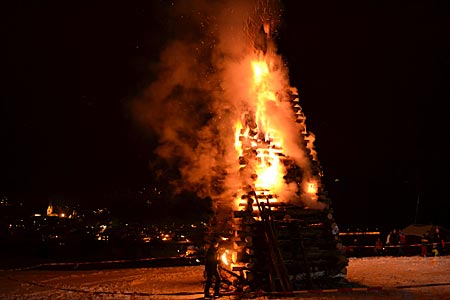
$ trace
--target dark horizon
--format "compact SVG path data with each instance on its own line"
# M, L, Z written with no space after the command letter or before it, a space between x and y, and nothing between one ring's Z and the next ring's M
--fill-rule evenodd
M299 89L300 101L306 116L308 129L315 134L318 156L325 173L324 184L329 194L338 224L406 225L415 222L418 196L420 200L417 223L450 225L450 150L449 102L450 92L450 5L440 0L423 3L398 2L389 4L355 1L346 2L304 3L297 1L283 1L282 23L275 38L289 69L291 85ZM158 188L163 192L158 201L166 201L172 191L167 182L177 175L175 170L161 161L153 152L158 144L158 138L139 126L131 115L130 102L141 94L156 77L155 70L161 50L176 34L178 24L170 14L171 4L163 1L140 1L132 5L100 4L8 4L4 27L6 53L3 57L4 73L7 77L2 94L2 179L0 193L14 201L23 201L32 205L58 201L91 205L127 206L138 200L127 199L143 188ZM158 179L153 173L160 169L170 170Z

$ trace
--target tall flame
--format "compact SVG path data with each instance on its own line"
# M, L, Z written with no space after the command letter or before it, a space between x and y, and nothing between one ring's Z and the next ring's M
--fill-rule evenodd
M271 84L271 80L277 80L271 76L267 62L263 60L255 60L251 62L252 66L253 74L253 91L256 97L257 102L256 113L256 121L258 126L262 132L266 131L266 138L267 140L270 134L274 135L273 128L270 127L270 123L268 117L267 102L272 101L275 105L277 102L277 98L273 87Z
M270 194L277 194L283 186L284 182L285 169L280 159L283 147L283 140L279 129L275 128L270 118L270 114L269 105L278 105L278 101L273 83L276 79L270 71L269 63L265 60L260 58L259 59L251 60L250 65L253 76L249 93L254 100L253 105L245 114L244 120L237 120L235 127L235 147L240 158L241 167L245 167L250 163L254 172L254 189L261 191L265 191ZM254 160L249 163L249 159Z
M285 158L292 154L287 150L292 150L292 135L287 135L289 127L298 129L298 135L302 134L300 129L306 131L304 124L300 125L282 113L287 112L285 100L280 90L285 89L283 74L275 64L271 62L274 54L263 54L259 53L252 59L248 60L248 68L252 76L248 90L249 100L247 109L235 123L235 146L239 160L241 170L245 170L242 175L247 177L244 181L247 187L249 183L248 178L251 177L250 184L258 197L262 197L269 201L268 195L270 195L270 202L276 202L278 197L288 190L291 195L299 189L303 190L303 200L317 201L318 181L302 166L304 173L303 183L295 182L288 186L285 180L287 173L285 162ZM304 118L300 107L296 113L293 109L299 106L294 100L288 110L297 116L300 111L300 120L304 123ZM246 197L237 200L242 205L246 205ZM298 127L286 124L294 122ZM284 141L289 141L291 145L286 145ZM284 117L287 121L281 121ZM308 148L313 145L305 145ZM303 156L308 155L303 152ZM309 201L308 205L313 204Z
M282 145L279 132L271 125L268 108L268 103L270 102L276 105L278 100L272 82L274 79L271 73L267 61L260 59L251 61L253 76L253 84L252 89L256 98L256 111L255 116L258 130L259 146L256 151L257 162L255 170L257 177L255 183L255 188L267 190L276 193L282 187L283 183L284 168L281 163L279 156Z

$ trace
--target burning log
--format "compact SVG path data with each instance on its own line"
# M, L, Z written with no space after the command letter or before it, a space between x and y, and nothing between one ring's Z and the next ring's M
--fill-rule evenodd
M268 35L265 30L264 25L261 25L260 29L256 35L254 45L255 49L260 50L265 54L267 52L268 42Z

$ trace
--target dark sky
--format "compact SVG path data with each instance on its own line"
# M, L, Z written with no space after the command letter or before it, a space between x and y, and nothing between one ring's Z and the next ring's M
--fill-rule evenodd
M418 222L449 222L450 216L449 135L450 65L450 7L448 2L442 1L339 1L309 2L287 10L285 27L280 37L282 45L280 52L284 53L289 64L293 84L300 87L310 130L316 133L318 153L326 174L342 180L330 186L337 216L342 215L341 222L345 223L345 217L360 223L403 223L414 222L417 194L420 200Z
M316 136L316 148L326 176L325 180L334 208L337 221L343 224L407 224L414 221L418 194L420 199L418 222L449 224L450 208L449 108L450 90L450 5L448 1L360 1L284 1L283 22L276 37L280 52L284 57L289 68L292 85L298 88L308 127ZM138 1L125 4L99 3L31 2L11 5L2 10L2 70L3 76L1 98L2 145L1 160L2 177L0 192L14 199L31 203L46 203L54 198L93 203L117 200L126 190L135 190L148 184L153 178L148 166L153 159L156 140L138 127L131 116L128 104L156 77L151 68L157 62L161 48L170 39L176 25L162 13L170 8L170 1Z

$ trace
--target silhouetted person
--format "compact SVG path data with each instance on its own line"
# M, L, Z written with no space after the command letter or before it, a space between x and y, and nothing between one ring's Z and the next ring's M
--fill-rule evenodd
M443 250L444 240L440 231L439 227L436 227L435 230L434 234L431 237L431 241L433 244L433 251L436 257L443 254Z
M404 248L406 244L406 237L404 233L400 230L399 231L399 245L400 245L398 253L399 256L403 256L405 255Z
M210 299L211 297L209 292L212 285L213 281L215 282L214 287L214 295L217 296L219 295L220 285L220 276L218 270L218 258L217 249L218 245L217 241L207 245L207 249L205 259L205 270L206 282L204 292L205 299Z
M393 247L388 249L389 254L394 255L398 255L398 252L401 250L396 248L399 246L400 240L400 236L397 230L398 229L393 229L389 234L387 238L386 245L391 247Z
M387 242L386 244L391 246L395 246L399 244L400 240L400 236L398 232L397 233L397 229L393 229L390 233L387 238Z
M381 242L381 238L378 238L375 244L375 251L377 255L382 255L383 253L383 248L384 246L382 240Z
M424 238L422 238L421 243L421 256L426 257L428 256L428 245L427 247L428 240Z

